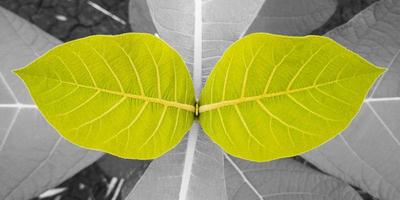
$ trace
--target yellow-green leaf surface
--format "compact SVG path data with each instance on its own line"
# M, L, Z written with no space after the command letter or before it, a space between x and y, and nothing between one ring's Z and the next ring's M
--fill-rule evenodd
M237 157L255 161L266 161L301 154L314 148L331 139L347 127L359 109L372 84L384 70L375 66L356 54L346 49L330 39L319 36L293 37L261 33L256 33L245 37L233 44L224 54L211 73L201 94L200 103L200 121L203 128L208 135L229 154Z
M123 158L150 159L158 157L178 144L186 132L192 125L195 100L193 85L189 74L183 61L176 51L161 40L150 34L138 33L131 33L114 36L93 36L66 43L53 49L27 66L16 71L26 84L33 98L39 109L45 117L61 135L74 144L91 149L100 150Z

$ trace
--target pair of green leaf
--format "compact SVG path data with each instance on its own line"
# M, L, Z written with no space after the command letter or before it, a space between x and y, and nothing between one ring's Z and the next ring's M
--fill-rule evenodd
M32 63L16 72L26 83L34 100L45 117L61 135L73 143L86 148L104 151L123 158L146 159L157 158L178 144L192 124L198 110L200 123L209 137L222 148L231 155L253 161L264 161L301 154L324 143L345 129L358 111L368 91L375 80L384 70L373 65L354 53L342 47L328 38L317 36L293 37L259 33L249 35L236 42L225 52L209 77L201 94L200 100L197 105L191 79L184 62L175 50L153 35L141 33L131 33L115 36L93 36L60 45Z

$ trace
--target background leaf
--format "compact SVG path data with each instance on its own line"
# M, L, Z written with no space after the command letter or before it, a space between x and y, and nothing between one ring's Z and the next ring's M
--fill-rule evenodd
M393 0L383 0L372 5L346 24L331 31L327 35L347 47L360 54L377 65L390 67L389 71L383 75L371 92L370 97L363 106L360 112L349 128L336 138L328 143L304 155L305 158L324 171L334 175L358 187L383 200L395 200L400 199L400 129L399 124L400 92L400 60L399 56L400 48L400 2Z
M334 12L337 4L337 0L254 0L246 2L239 0L212 0L202 2L203 19L202 21L203 39L202 55L203 61L203 69L202 71L203 83L206 81L207 77L222 54L229 45L246 34L254 32L266 32L291 35L302 35L306 34L325 23ZM177 49L184 58L190 70L193 68L194 50L193 36L194 32L193 22L194 18L194 0L187 1L181 0L172 0L168 1L156 0L138 1L140 0L131 0L130 7L130 22L133 30L153 33L157 32L160 36Z
M265 0L260 10L245 34L244 35L256 32L264 32L288 35L305 35L310 33L310 30L314 30L324 24L334 13L338 3L338 0L308 0L304 1L288 0Z
M25 67L16 71L27 85L31 94L39 108L49 122L57 129L60 134L73 143L86 148L104 151L123 158L142 159L151 159L159 157L178 144L186 132L191 127L194 117L194 106L195 102L193 86L189 74L181 57L170 47L166 43L152 35L140 33L131 33L112 36L98 35L76 40L57 47Z
M327 176L296 161L291 159L282 159L264 163L254 163L227 156L225 156L225 171L228 199L231 200L259 199L278 200L305 200L321 199L344 200L361 200L361 198L354 189L343 182L335 178Z
M262 33L255 33L244 37L228 48L210 75L201 93L200 106L200 122L207 135L223 149L233 156L254 161L263 162L280 158L295 156L315 148L335 136L347 127L358 111L364 99L373 83L384 70L376 67L361 57L349 51L329 38L317 36L292 37Z
M127 199L135 199L139 200L146 199L156 200L173 199L181 199L184 194L187 199L212 199L221 200L226 199L226 195L224 182L223 159L222 155L218 147L209 141L205 135L198 132L193 132L193 130L201 130L197 122L192 128L192 130L177 147L161 157L153 161L130 194L128 195Z
M24 20L0 7L0 117L0 199L29 199L39 194L45 190L59 184L99 158L102 154L98 152L85 150L77 147L62 139L47 123L33 105L32 101L22 82L12 72L12 70L27 64L60 42Z

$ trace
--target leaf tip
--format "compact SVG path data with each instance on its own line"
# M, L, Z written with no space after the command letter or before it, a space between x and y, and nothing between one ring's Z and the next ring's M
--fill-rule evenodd
M377 72L377 77L379 77L383 75L384 74L389 71L389 68L380 66L375 66L376 74Z
M377 68L381 71L379 72L384 73L390 70L389 69L388 67L387 67L377 66Z
M23 74L23 69L25 68L20 68L12 70L13 73L18 76L21 76L22 72Z

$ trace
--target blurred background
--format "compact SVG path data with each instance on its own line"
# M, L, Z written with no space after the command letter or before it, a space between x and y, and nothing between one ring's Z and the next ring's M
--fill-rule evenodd
M60 40L64 42L83 37L96 34L117 34L127 32L135 32L130 28L128 17L129 0L22 0L0 0L0 6L4 7L36 25ZM56 200L114 200L123 199L136 183L149 165L151 161L146 161L126 160L114 157L110 155L105 155L93 164L55 188L44 193L35 199ZM323 25L309 34L323 34L335 27L346 22L363 9L377 0L341 0L334 15ZM374 199L370 195L358 190L364 199L370 200ZM297 156L295 159L307 165L312 166L301 158Z

